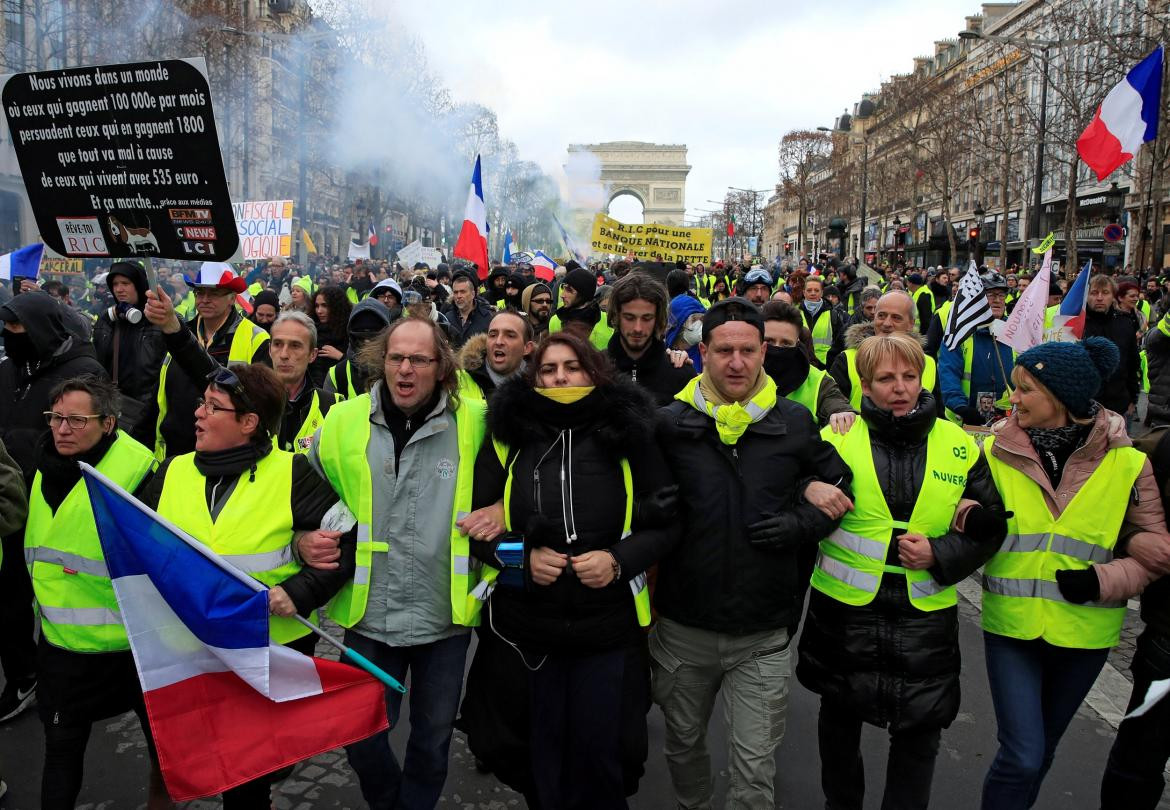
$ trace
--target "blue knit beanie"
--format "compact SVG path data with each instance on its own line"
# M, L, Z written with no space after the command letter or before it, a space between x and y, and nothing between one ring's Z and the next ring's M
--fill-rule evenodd
M1029 372L1061 402L1074 417L1085 418L1091 413L1092 403L1102 385L1117 369L1120 359L1119 350L1113 342L1101 337L1090 337L1078 342L1048 342L1029 349L1018 356L1016 364Z

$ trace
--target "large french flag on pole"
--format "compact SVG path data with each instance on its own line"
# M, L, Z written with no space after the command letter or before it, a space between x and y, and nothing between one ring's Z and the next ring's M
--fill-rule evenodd
M1049 339L1071 342L1082 338L1085 324L1085 316L1092 263L1089 259L1061 302L1059 310L1053 318L1052 330Z
M35 243L6 254L0 255L0 279L9 280L16 278L26 278L33 279L37 278L44 248L43 243Z
M1157 135L1163 73L1163 47L1160 46L1127 73L1125 79L1112 88L1099 107L1093 119L1078 139L1077 147L1080 157L1096 174L1099 180L1103 180L1117 168L1134 157L1142 144L1154 140Z
M482 185L480 155L476 156L465 212L465 218L453 252L454 257L469 260L477 265L479 278L484 281L489 274L488 237L487 214Z
M309 657L269 641L268 596L264 586L235 569L202 544L165 520L90 466L82 465L105 559L132 648L164 780L171 798L180 802L211 795L328 750L363 739L387 728L384 686L369 675L345 664Z

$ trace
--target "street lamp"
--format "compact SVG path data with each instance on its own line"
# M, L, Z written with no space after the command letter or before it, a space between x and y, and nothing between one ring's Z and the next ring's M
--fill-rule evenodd
M894 242L893 249L895 261L899 260L900 252L900 248L901 236L900 227L902 223L900 217L896 213L892 222L894 229Z
M850 136L851 142L860 142L863 147L862 170L862 189L860 213L860 232L858 243L859 260L864 259L868 178L868 140L863 129L858 139L854 140L851 127L852 117L846 113L839 119L837 128L823 127L817 127L817 130L837 134L845 134ZM858 106L858 118L867 118L874 110L873 104L866 98Z
M1029 220L1029 229L1031 236L1038 244L1042 238L1040 228L1040 214L1042 203L1043 176L1044 166L1047 107L1047 100L1049 85L1049 51L1052 47L1062 44L1076 44L1071 42L1063 43L1058 41L988 35L978 31L961 31L958 35L960 39L971 40L981 40L994 43L1009 44L1026 49L1039 48L1042 56L1040 101L1033 196Z

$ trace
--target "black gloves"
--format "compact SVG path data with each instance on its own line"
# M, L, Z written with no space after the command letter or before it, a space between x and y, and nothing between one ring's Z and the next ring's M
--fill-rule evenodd
M679 486L671 485L657 490L651 494L637 499L635 503L633 520L636 525L643 526L661 526L669 523L676 517L679 507Z
M795 551L801 543L805 532L798 515L792 512L785 512L773 517L763 519L746 527L748 541L754 546L774 551Z
M986 418L973 406L967 405L956 409L955 413L961 417L964 424L969 425L982 426L986 424Z
M1093 565L1087 569L1079 570L1063 569L1057 570L1055 574L1060 593L1070 602L1080 604L1100 599L1100 583Z
M997 545L1001 544L1006 536L1008 527L1007 520L1015 514L1010 511L1004 511L1001 507L991 508L980 506L975 506L966 513L964 534L981 539L995 539Z

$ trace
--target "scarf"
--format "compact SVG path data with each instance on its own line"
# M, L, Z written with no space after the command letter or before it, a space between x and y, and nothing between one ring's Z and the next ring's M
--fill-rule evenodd
M571 386L569 387L549 388L535 387L534 390L539 394L549 399L562 404L574 404L587 396L595 390L595 386Z
M235 447L217 451L195 451L194 463L199 473L207 478L236 477L249 470L253 481L257 462L268 455L273 450L270 438L266 437L261 441L249 442Z
M1086 424L1071 423L1065 426L1056 428L1023 428L1037 454L1041 464L1054 488L1058 486L1065 466L1071 454L1085 442L1095 423L1095 417L1098 411L1098 404L1094 403L1090 415L1094 420Z
M823 300L819 300L815 302L804 299L802 304L811 315L815 315L819 312L823 305Z
M726 445L735 445L750 425L765 418L777 402L776 386L773 380L761 369L754 386L744 401L747 405L728 401L718 394L705 373L693 379L674 397L713 419L721 442Z
M54 514L63 501L81 479L82 472L78 462L85 462L95 466L102 460L117 437L117 433L104 434L93 448L83 453L71 456L61 456L56 450L50 433L46 432L41 441L37 463L37 468L41 475L41 493Z

